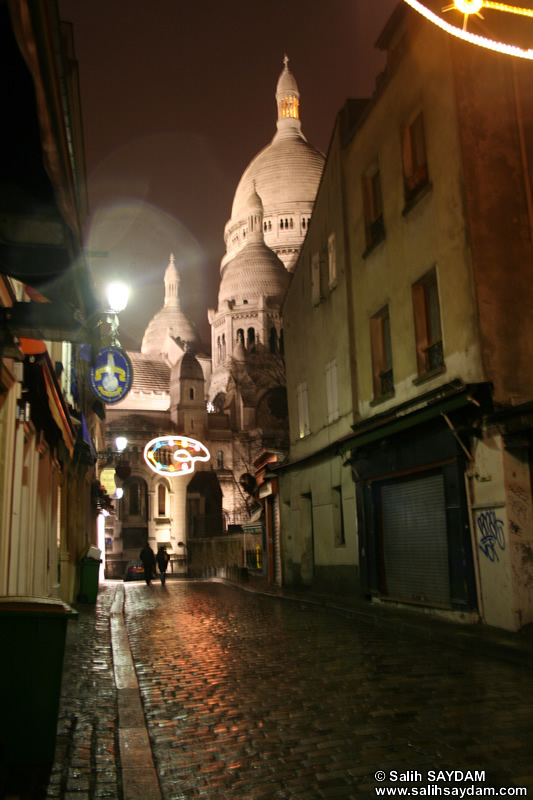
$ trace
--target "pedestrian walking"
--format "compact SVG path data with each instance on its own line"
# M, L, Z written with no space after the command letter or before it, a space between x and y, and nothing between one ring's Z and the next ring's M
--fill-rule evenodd
M161 545L158 550L157 554L156 559L160 574L161 584L165 586L166 576L166 571L169 563L170 557L166 550L165 546Z
M155 568L156 562L154 553L148 541L140 553L140 559L143 563L145 580L147 585L151 584L152 577L155 577Z

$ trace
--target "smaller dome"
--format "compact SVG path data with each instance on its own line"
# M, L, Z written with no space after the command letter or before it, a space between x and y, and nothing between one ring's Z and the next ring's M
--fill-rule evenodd
M180 278L178 270L174 262L174 257L172 253L164 276L165 292L164 307L156 313L146 328L141 345L141 352L148 355L155 356L162 354L167 335L175 339L179 339L191 345L200 346L200 337L195 327L181 308L179 298L179 288Z
M197 359L192 352L188 350L184 354L178 361L173 369L173 374L178 376L180 379L197 380L204 381L204 376L203 371L201 366Z
M281 303L285 296L290 280L290 275L277 255L262 241L250 241L233 259L226 264L222 276L219 291L219 309L227 301L233 301L240 305L245 301L251 304L257 303L260 297L274 298L277 303Z

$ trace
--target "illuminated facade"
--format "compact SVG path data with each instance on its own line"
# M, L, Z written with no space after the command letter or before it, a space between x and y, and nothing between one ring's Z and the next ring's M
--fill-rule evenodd
M338 149L331 149L310 230L284 306L291 444L289 460L279 469L284 575L313 586L354 569L352 589L378 602L402 604L468 622L481 621L513 631L533 621L533 514L531 459L533 437L532 306L533 216L530 166L533 158L531 67L528 61L478 48L450 36L401 3L391 17L377 43L387 54L387 67L363 116L348 120ZM325 236L342 223L346 251L336 254L346 274L346 298L343 304L329 283ZM327 195L334 185L334 159L338 160L345 190L343 211L328 208ZM347 524L353 511L353 496L346 484L346 472L354 478L357 532ZM336 510L333 480L341 490L342 515ZM324 391L316 392L322 374Z
M125 483L125 495L118 505L118 518L108 521L108 563L121 570L126 560L136 558L146 538L155 546L165 542L176 570L188 569L182 554L195 543L195 530L214 534L248 522L254 501L241 486L241 475L253 472L256 456L266 447L282 450L286 445L287 420L281 306L291 279L290 272L306 234L325 158L303 137L299 115L299 91L286 59L276 89L277 131L271 142L250 162L237 186L230 219L225 230L226 254L223 258L217 308L209 311L211 330L211 356L205 355L194 326L181 310L179 298L179 271L172 255L165 274L165 305L147 325L140 353L130 353L135 378L133 388L124 401L107 409L109 442L119 433L128 436L131 475ZM196 465L195 473L178 478L152 472L141 455L149 439L182 433L205 444L211 455L210 460ZM261 537L256 528L247 545L254 550ZM219 563L241 562L240 542L237 556ZM129 497L133 498L135 514L128 514ZM127 491L134 481L134 493Z

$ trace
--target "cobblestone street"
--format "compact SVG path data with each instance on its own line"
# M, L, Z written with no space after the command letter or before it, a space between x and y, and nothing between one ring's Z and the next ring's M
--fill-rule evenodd
M167 583L167 587L136 585L126 586L125 617L162 793L165 800L286 798L291 800L376 797L375 786L408 785L374 779L376 771L425 774L430 770L486 771L485 781L476 786L533 788L533 683L530 670L341 618L324 609L246 594L219 583ZM436 782L432 788L471 785ZM426 786L426 779L415 778L414 786Z

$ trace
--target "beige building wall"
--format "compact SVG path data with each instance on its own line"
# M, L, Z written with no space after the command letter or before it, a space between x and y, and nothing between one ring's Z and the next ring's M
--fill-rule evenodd
M334 131L310 226L283 308L290 431L290 457L278 472L280 481L283 581L288 584L333 585L346 591L357 591L357 568L358 560L354 485L349 470L335 451L335 443L349 432L354 421L354 404L353 317L347 279L349 268L345 245L341 167L341 131L339 121Z
M468 382L483 380L477 322L478 315L473 279L468 224L464 202L464 180L449 38L434 34L430 25L423 36L417 37L384 87L346 153L346 195L349 245L353 268L352 292L355 314L355 345L359 382L359 410L362 418L384 411L458 377ZM446 370L423 382L419 382L416 357L412 286L434 267L437 273L443 332L443 344ZM421 111L423 115L430 186L429 190L411 209L406 206L403 182L401 129ZM392 356L394 372L394 396L375 406L373 392L370 329L370 319L388 304L390 313ZM381 177L386 238L363 257L366 250L362 179L372 166L378 166Z
M388 51L388 65L374 98L345 151L345 182L347 237L352 271L349 292L353 302L355 362L357 369L359 432L395 419L396 430L413 424L413 433L422 438L424 430L408 420L452 387L483 386L491 400L483 404L467 398L472 405L453 420L441 416L440 442L445 443L446 425L459 446L454 457L465 459L464 474L479 614L486 623L513 630L533 620L533 540L531 478L531 415L528 409L533 395L531 308L533 287L529 270L533 259L530 160L533 144L533 109L530 98L531 66L454 40L407 8L397 12L378 43ZM442 343L442 362L436 369L420 369L414 289L432 270L436 278ZM421 114L428 182L409 201L404 180L406 131ZM388 306L393 377L392 391L376 392L374 321ZM380 173L384 235L369 244L365 180ZM378 455L380 439L367 433L367 443L372 439L374 466L367 486L379 485L381 467L393 479L393 455L387 462ZM391 455L398 444L387 429L381 444ZM425 470L446 457L427 452ZM354 436L352 455L357 463L357 440ZM404 462L409 462L408 447L403 443ZM453 451L443 444L440 453Z

